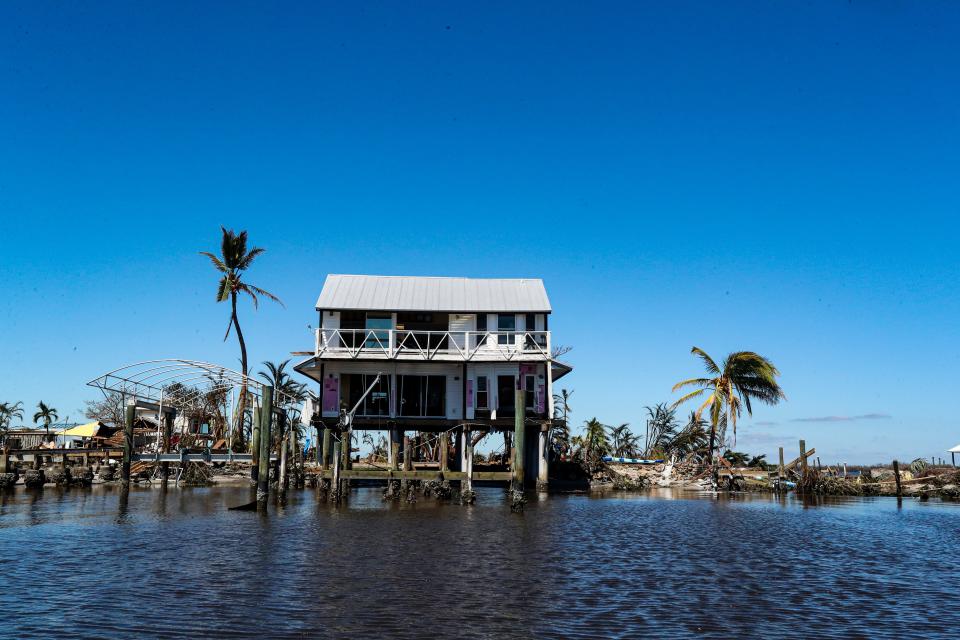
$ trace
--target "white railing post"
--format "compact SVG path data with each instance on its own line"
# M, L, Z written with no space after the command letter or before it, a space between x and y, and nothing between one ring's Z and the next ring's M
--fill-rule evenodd
M546 337L546 356L548 360L551 358L552 351L551 346L551 335L550 331L545 331Z
M388 343L388 357L393 358L395 355L395 329L389 330Z

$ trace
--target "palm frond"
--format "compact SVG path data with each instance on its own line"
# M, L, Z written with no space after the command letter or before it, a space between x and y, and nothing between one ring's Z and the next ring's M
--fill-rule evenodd
M256 306L257 295L265 297L279 304L285 308L284 304L277 296L251 284L242 283L239 288L253 297Z
M222 260L218 257L212 253L204 251L200 251L199 254L208 257L212 263L215 268L219 271L223 273L228 273L229 270Z
M704 351L698 347L695 346L691 348L691 353L699 357L703 361L706 368L709 373L718 374L722 373L720 369L712 358Z

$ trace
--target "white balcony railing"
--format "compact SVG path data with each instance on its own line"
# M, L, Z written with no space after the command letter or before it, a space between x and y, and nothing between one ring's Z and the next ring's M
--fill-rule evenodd
M429 331L382 329L317 329L316 334L316 352L318 356L323 354L354 358L434 360L490 360L539 359L548 360L550 356L550 331Z

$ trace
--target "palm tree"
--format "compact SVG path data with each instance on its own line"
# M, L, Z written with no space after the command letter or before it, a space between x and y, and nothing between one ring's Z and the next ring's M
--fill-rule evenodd
M694 411L692 411L685 426L671 439L664 453L669 454L675 454L682 458L706 449L709 441L709 435L706 428L707 422Z
M723 458L727 460L733 467L739 467L750 466L747 464L751 457L747 453L728 450L723 454Z
M759 468L766 469L768 465L766 461L766 454L762 454L754 456L748 461L746 466L752 468Z
M603 456L609 454L610 446L605 426L594 417L584 423L584 434L573 439L578 448L578 454L590 473L594 472L600 466Z
M306 385L296 381L286 372L286 368L290 361L290 358L279 363L279 364L267 361L262 363L266 369L259 372L258 375L268 384L274 387L275 394L281 394L286 397L282 399L286 401L298 400L303 401L306 397Z
M663 402L653 407L645 407L648 414L645 447L645 455L649 456L656 452L666 455L673 439L676 435L677 424L675 414L675 409Z
M240 293L249 295L253 301L254 309L258 308L258 296L265 297L282 305L281 301L274 295L254 285L244 282L242 278L243 274L251 265L256 257L266 251L260 247L247 248L247 231L237 233L222 226L221 256L217 256L209 252L199 252L208 257L215 268L221 275L217 292L217 303L230 300L231 306L230 318L224 340L228 338L232 327L236 331L241 353L241 367L245 383L248 371L247 352L237 313L237 298ZM247 388L245 384L241 388L238 409L241 415L246 409L246 400ZM242 430L238 437L242 439Z
M50 435L49 430L50 425L59 417L56 409L48 406L42 401L40 401L37 406L38 410L33 416L33 420L35 424L39 424L42 420L46 431L46 438L49 442Z
M559 394L554 394L554 417L553 426L551 434L551 440L553 447L560 455L564 455L568 453L571 447L569 421L569 416L572 410L568 402L574 391L563 388Z
M12 404L8 402L0 403L0 443L5 441L7 432L9 431L10 424L14 418L23 419L23 407L21 401Z
M748 415L752 415L752 401L756 400L773 406L786 397L776 380L780 373L771 361L753 352L742 351L729 354L720 366L702 349L694 346L690 352L701 359L710 377L686 379L673 386L674 392L687 387L699 387L693 391L686 394L674 403L674 408L688 400L706 395L705 399L696 412L698 419L709 407L710 415L710 430L709 457L712 462L718 429L725 432L727 424L732 425L735 439L737 420L745 408Z
M616 427L607 427L610 431L612 442L613 455L620 457L633 457L636 455L638 446L638 437L629 428L629 423L623 423Z

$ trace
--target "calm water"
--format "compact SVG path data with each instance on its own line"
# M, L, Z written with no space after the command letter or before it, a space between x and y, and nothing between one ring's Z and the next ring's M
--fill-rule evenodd
M355 490L348 506L337 509L316 501L314 492L293 492L289 505L261 514L226 510L249 499L247 488L177 489L133 489L125 501L118 489L98 487L88 490L17 492L0 498L1 637L323 637L622 637L735 636L926 637L954 635L960 630L960 506L889 499L850 499L812 506L760 496L715 499L661 495L562 495L531 502L523 515L511 514L499 489L481 490L477 506L463 507L422 499L414 505L383 504L376 489Z

